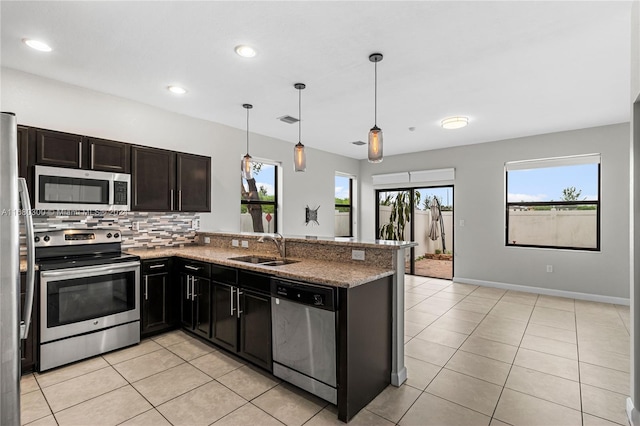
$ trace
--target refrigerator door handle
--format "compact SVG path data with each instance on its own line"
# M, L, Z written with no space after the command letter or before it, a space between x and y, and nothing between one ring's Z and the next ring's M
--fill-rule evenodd
M35 264L34 233L33 222L31 212L31 205L26 180L23 178L19 178L19 192L22 209L25 213L24 220L26 231L27 263L27 282L25 298L25 304L23 312L23 318L20 325L20 335L21 339L26 339L29 331L32 313L35 288Z

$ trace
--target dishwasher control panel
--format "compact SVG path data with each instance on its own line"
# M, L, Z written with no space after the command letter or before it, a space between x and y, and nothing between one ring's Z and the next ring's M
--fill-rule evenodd
M335 306L335 292L333 288L323 287L310 284L291 281L286 281L274 279L271 284L272 288L272 296L278 298L292 301L306 305L333 311Z

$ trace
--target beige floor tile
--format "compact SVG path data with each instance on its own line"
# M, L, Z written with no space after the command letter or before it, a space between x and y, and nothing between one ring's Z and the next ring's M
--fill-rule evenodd
M519 304L517 303L513 303L500 300L492 309L488 314L489 316L493 316L527 322L530 316L533 309L533 306Z
M54 415L49 415L47 416L39 419L33 422L29 423L28 422L28 426L58 426L58 424L55 419Z
M56 384L66 380L86 374L109 366L109 365L103 358L98 356L90 359L55 369L39 374L35 375L37 381L42 388Z
M625 409L626 405L626 400L628 396L584 384L581 385L582 395L582 408L583 412L623 425L628 423Z
M500 361L508 363L512 363L516 355L518 347L478 337L471 335L460 348L460 350L480 355Z
M328 403L310 394L289 385L283 383L271 389L265 393L254 399L252 403L280 421L290 426L297 426L303 424L314 416L324 408Z
M176 330L166 333L162 334L152 338L155 342L165 347L173 345L179 343L191 340L195 340L195 338L181 330Z
M583 426L616 426L620 424L612 422L589 414L583 414Z
M581 300L576 299L575 303L575 307L576 313L583 313L590 314L588 313L597 314L602 314L607 315L616 309L616 305L605 303L591 301Z
M215 426L237 426L244 425L267 426L281 426L284 424L279 421L254 405L249 403L242 406L214 423Z
M456 352L445 366L445 368L496 384L502 386L504 385L510 370L511 364L506 363L482 356L462 351Z
M447 301L456 303L460 301L466 297L466 295L457 293L447 292L444 289L434 294L433 295L430 299L445 300Z
M441 299L431 297L427 299L416 305L411 309L414 311L421 312L427 314L436 316L436 319L453 307L457 302ZM426 316L425 319L429 319ZM425 320L422 321L424 324Z
M409 342L413 337L405 335L404 338L404 342L405 344Z
M572 425L580 426L582 423L581 413L578 411L509 389L505 388L502 394L494 415L493 417L512 425L534 426L551 425L573 426Z
M519 292L510 290L499 300L506 302L523 304L531 306L534 306L537 300L538 296L537 294L531 293Z
M56 419L60 426L75 425L115 425L132 418L152 408L150 404L137 392L130 386L126 386L69 408L55 414Z
M190 361L191 364L211 377L215 379L224 375L238 368L242 367L244 363L233 357L226 354L221 351L213 352Z
M426 392L440 397L489 416L491 417L503 387L447 369L443 369L436 377L427 388Z
M410 293L412 294L419 295L427 297L432 295L438 292L439 290L437 289L424 287L422 286L415 286L415 287L405 290L406 293Z
M405 310L407 310L426 299L427 297L428 296L417 294L411 293L407 290L405 293L405 297L404 304Z
M451 331L468 335L472 333L474 329L479 325L475 322L466 321L461 319L448 317L441 317L432 323L431 326Z
M522 340L520 347L523 348L554 355L574 360L578 360L577 348L576 344L561 342L561 341L530 335L525 335Z
M485 315L492 309L493 305L492 303L491 306L486 306L482 304L475 303L467 300L469 297L455 305L456 309L462 310ZM489 299L483 299L491 302L495 302Z
M245 400L216 381L212 381L204 385L184 394L161 405L155 408L174 425L208 425L218 420L245 404Z
M631 327L630 326L630 313L629 306L617 305L615 305L618 312L624 325L628 332L630 332Z
M113 366L121 375L130 382L134 382L176 366L184 362L181 358L166 349L161 349L120 363Z
M221 383L244 398L250 401L260 395L277 385L281 382L273 376L261 371L256 368L246 365L222 376L217 378L217 381Z
M342 426L346 424L337 418L337 411L336 407L332 405L329 405L321 411L305 424L305 426ZM363 408L359 413L347 423L351 426L393 426L393 423Z
M435 396L428 393L423 393L402 419L399 424L403 426L466 426L480 426L489 424L490 417Z
M553 375L575 381L579 380L578 362L573 360L531 350L520 348L514 361L515 365Z
M517 346L520 344L526 328L526 322L522 322L510 319L500 318L492 316L487 316L479 326L475 330L471 335L474 336L496 341L502 343Z
M469 295L476 297L486 298L494 300L499 300L507 291L502 289L497 288L487 287L479 287Z
M501 421L495 418L492 418L492 419L489 426L510 426L509 424Z
M435 314L427 312L420 311L419 308L424 302L422 302L409 310L405 312L405 320L411 322L421 325L425 327L429 325L438 318L439 314Z
M454 283L449 286L443 289L442 291L445 292L449 292L459 294L467 295L477 289L478 287L479 286L460 283Z
M422 392L412 387L406 386L395 387L390 385L373 400L367 405L366 409L392 422L397 423L418 398Z
M56 413L69 407L114 390L127 385L127 381L110 366L45 388L44 387L43 392L53 412Z
M620 371L581 362L580 365L580 382L586 384L623 394L630 394L630 374L625 372Z
M420 339L444 345L456 349L467 339L468 335L466 334L451 331L441 328L439 328L437 323L434 323L415 336Z
M630 356L630 337L626 329L617 329L606 327L593 328L586 330L579 326L578 334L578 343L581 348L594 350L598 350L605 347L607 351Z
M405 355L440 366L444 366L456 351L455 349L443 345L414 338L405 345Z
M483 313L472 312L472 311L461 309L458 308L458 304L441 316L444 318L454 318L463 320L471 322L478 324L487 316Z
M43 394L40 390L38 390L21 395L20 403L21 405L21 420L22 424L29 423L47 416L51 415L52 413Z
M427 327L421 324L415 323L409 321L405 321L405 323L404 334L411 337L414 337L419 333Z
M551 339L556 340L567 343L577 344L576 331L562 329L543 325L539 324L529 323L525 332L525 335L529 335Z
M566 379L556 376L517 366L513 366L506 383L504 387L558 404L580 411L581 409L580 390L580 386L578 382Z
M609 352L605 349L590 349L579 347L579 356L580 361L625 372L630 372L630 356L611 352Z
M33 374L27 374L22 376L21 375L20 386L20 390L21 394L32 392L40 389L40 388Z
M216 351L217 349L197 339L193 339L178 343L167 347L168 350L174 353L186 361L190 361L194 359L204 355L208 353Z
M152 409L147 411L132 418L121 424L123 426L162 426L166 425L170 426L170 424L156 409Z
M205 374L190 364L184 363L177 366L145 378L132 384L132 386L146 398L152 405L157 406L167 401L194 389L212 380L209 376Z
M430 280L426 277L416 275L406 274L405 273L404 278L405 283L408 283L421 284Z
M530 320L531 323L544 325L569 330L576 330L575 320L575 314L572 312L556 309L536 306L533 311Z
M624 323L614 307L609 309L598 312L578 312L576 316L578 324L587 325L602 326L616 328L626 329Z
M104 355L103 358L112 365L143 355L162 349L162 346L150 339L147 339L134 346L125 349L114 351Z
M438 373L442 367L414 358L405 355L405 365L407 369L407 379L406 384L415 388L422 390L424 390Z
M543 295L540 295L537 301L536 306L544 307L575 312L575 299Z

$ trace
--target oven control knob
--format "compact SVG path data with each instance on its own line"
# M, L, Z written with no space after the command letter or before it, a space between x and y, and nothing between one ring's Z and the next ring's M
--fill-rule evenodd
M112 236L114 236L114 238L119 238L120 234L118 233L116 233Z
M322 306L323 304L322 296L317 294L313 296L314 304L314 305L318 306Z
M49 242L50 241L50 237L48 236L44 236L44 238L43 238L45 242Z
M39 236L35 236L34 240L37 244L40 240L40 237Z
M111 238L112 236L112 234L111 233L107 233L106 236L107 238Z

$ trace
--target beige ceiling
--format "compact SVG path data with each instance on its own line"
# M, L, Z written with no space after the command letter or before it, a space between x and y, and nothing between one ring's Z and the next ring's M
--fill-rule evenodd
M1 1L1 65L152 105L157 107L243 129L245 124L244 102L253 103L251 131L296 143L297 127L275 119L286 114L297 117L298 95L292 84L302 82L308 84L302 95L302 142L309 146L355 158L366 158L366 146L356 147L349 142L366 139L368 130L373 124L373 65L367 57L378 50L385 58L378 66L379 86L378 124L384 131L386 155L426 150L629 121L630 2L600 1L501 1L497 2L415 1L227 2L207 1L73 2ZM470 116L470 126L451 132L438 127L441 118L458 114ZM55 49L47 55L32 50L20 42L25 37L44 39ZM235 45L250 44L259 52L254 59L242 59L234 53ZM169 84L182 84L190 91L180 98L165 90Z

